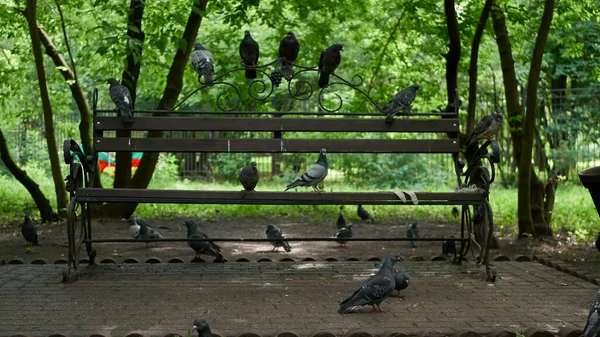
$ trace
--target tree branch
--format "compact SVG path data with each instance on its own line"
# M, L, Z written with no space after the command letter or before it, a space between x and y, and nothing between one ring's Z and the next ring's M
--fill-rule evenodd
M398 18L387 40L380 53L376 67L371 79L369 83L369 88L368 86L367 94L370 95L371 90L373 86L374 81L378 74L381 68L383 61L383 59L387 50L388 46L393 39L400 25L404 12L402 12L398 17Z
M78 82L78 79L76 71L76 65L73 57L71 51L70 46L67 35L66 30L65 22L62 10L59 3L59 0L55 0L56 5L58 10L61 22L61 26L65 43L70 59L75 82L79 83Z

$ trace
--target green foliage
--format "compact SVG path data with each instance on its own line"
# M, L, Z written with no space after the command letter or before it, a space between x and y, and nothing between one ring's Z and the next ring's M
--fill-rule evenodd
M248 153L240 154L220 153L214 155L214 159L212 160L212 164L214 168L213 172L216 176L221 177L227 180L232 181L237 181L239 177L239 169L244 166L246 166L250 162L251 154Z

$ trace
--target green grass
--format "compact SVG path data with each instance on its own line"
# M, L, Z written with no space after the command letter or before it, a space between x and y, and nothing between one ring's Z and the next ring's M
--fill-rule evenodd
M141 204L136 211L137 216L149 218L186 217L200 218L206 221L214 221L217 215L231 219L242 218L275 218L288 221L334 221L339 206L311 206L301 205L295 206L285 205L281 206L255 205L182 205L160 204ZM600 220L587 190L581 186L565 183L558 186L553 217L553 229L569 231L579 239L592 238L594 234L600 230ZM452 216L450 206L369 206L368 208L380 223L403 223L412 219L436 222L457 222ZM22 218L24 211L30 211L34 216L38 213L27 190L11 176L0 175L0 224L6 224ZM492 189L490 199L494 213L494 219L496 227L506 233L517 233L517 190L496 187ZM207 190L240 190L241 186L236 183L212 183L193 181L175 181L170 169L159 169L149 187L156 189ZM56 202L52 180L41 168L34 166L27 166L27 172L35 180L54 206ZM283 191L289 177L284 179L276 177L272 182L260 182L256 191ZM374 191L369 187L350 186L341 182L334 182L325 184L325 191ZM351 220L356 218L356 208L352 206L344 206L345 213ZM419 189L426 191L452 191L451 187L445 188L433 186ZM104 174L102 178L104 186L112 186L112 178ZM297 191L309 191L309 188L298 188ZM410 185L404 189L411 190Z

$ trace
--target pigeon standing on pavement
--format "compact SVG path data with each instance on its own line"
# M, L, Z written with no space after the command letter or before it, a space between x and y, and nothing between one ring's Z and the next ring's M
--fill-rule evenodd
M410 112L410 106L416 98L417 91L419 90L419 85L413 84L408 87L398 92L389 102L385 108L386 118L386 122L392 122L395 114L401 109L405 112Z
M249 31L245 30L245 35L239 46L239 51L242 61L246 68L245 73L245 77L248 79L254 79L258 76L255 69L258 62L259 56L259 46L257 42L253 39Z
M500 131L503 125L503 118L500 112L500 109L496 109L491 115L487 115L482 118L477 124L472 132L469 136L466 141L467 147L469 147L476 143L480 139L484 138L488 140L495 135Z
M378 272L349 297L340 303L338 313L342 314L346 313L350 313L357 309L358 306L371 305L373 306L373 310L380 312L386 312L387 310L381 309L380 304L386 297L392 293L395 288L395 278L393 272L393 266L399 259L398 254L389 254L386 258L383 264Z
M202 254L215 257L214 262L226 262L226 261L220 252L221 248L212 241L188 241L188 245L195 251L196 255L192 261L196 260ZM197 229L197 225L193 220L185 221L184 225L187 229L187 239L208 239L208 236Z
M212 333L210 328L206 320L204 319L195 319L193 323L192 332L197 331L199 337L212 337Z
M24 215L24 222L22 226L21 232L24 239L32 245L39 245L38 240L38 236L37 229L33 223L28 215Z
M328 173L328 165L326 157L326 150L327 149L323 148L320 150L320 154L316 162L302 176L293 182L287 185L286 191L292 188L299 186L311 186L315 192L320 192L316 186L324 180Z
M267 236L268 239L284 239L285 237L283 231L279 228L272 225L268 225L266 230L265 232ZM271 241L270 243L272 244L274 248L273 247L272 251L278 251L279 247L283 247L286 252L291 252L291 247L287 241Z
M152 239L162 239L163 237L160 233L153 228L144 220L133 217L133 222L140 226L139 234L137 239L143 239L141 240Z
M418 243L419 233L417 226L417 223L412 223L407 231L407 238L411 239L410 242L410 243L413 248L417 248L418 247Z
M453 255L451 256L455 257L457 253L456 248L456 244L454 238L454 236L450 236L450 240L444 240L442 244L442 252L444 256Z
M292 68L299 53L300 45L293 32L290 31L280 42L279 51L279 56L282 61L282 72L284 77L289 81L291 80L294 74Z
M406 289L409 285L409 275L404 270L400 269L394 269L393 272L395 280L395 290L397 290L399 295L401 290L402 290Z
M359 204L357 209L357 213L359 217L363 220L369 220L373 223L374 219L370 213L365 209L364 209L362 205Z
M321 52L318 67L320 73L319 76L318 84L321 89L328 85L329 79L330 74L334 74L335 71L341 62L341 56L340 51L344 50L342 44L334 44Z
M129 89L125 86L121 85L117 80L113 78L109 78L108 82L110 85L109 91L111 99L115 104L119 110L121 119L122 120L127 123L131 123L133 120L132 108L133 101Z
M198 74L198 82L204 76L204 84L209 85L209 86L213 84L212 75L214 71L214 63L213 58L211 52L206 49L202 44L195 42L194 45L194 49L191 54L191 61L193 68Z
M596 294L591 306L590 312L589 312L586 325L584 329L583 337L593 337L597 336L600 331L600 290Z
M239 174L239 180L243 187L245 191L253 192L259 180L259 174L256 162L250 162L248 165L240 169Z
M340 206L340 211L338 217L336 221L336 226L338 230L342 228L347 226L347 221L345 217L344 217Z
M346 226L340 227L334 236L334 238L335 238L341 239L336 241L337 242L343 247L348 247L347 242L348 244L348 241L342 239L347 239L352 238L353 233L352 230L352 225L344 225Z
M136 217L132 217L131 227L130 225L129 230L129 231L133 238L133 239L137 239L139 238L140 230L140 226L137 221L137 219Z

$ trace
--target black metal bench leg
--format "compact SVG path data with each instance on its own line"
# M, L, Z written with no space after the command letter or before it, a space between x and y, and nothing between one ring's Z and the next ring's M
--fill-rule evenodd
M82 204L83 213L82 217L84 222L85 238L87 240L92 240L91 221L91 214L89 207L91 206L88 204ZM96 251L92 248L92 243L86 240L86 249L88 256L89 260L89 264L91 265L95 264Z

